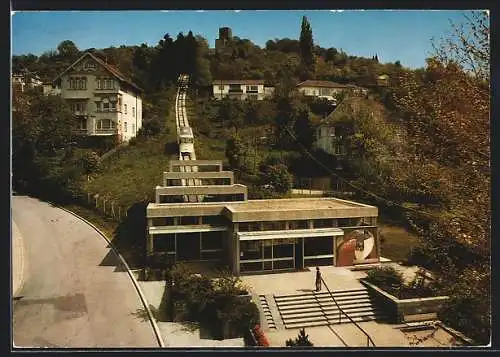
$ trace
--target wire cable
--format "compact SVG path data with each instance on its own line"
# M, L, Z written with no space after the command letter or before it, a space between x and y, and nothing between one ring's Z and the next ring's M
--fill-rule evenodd
M297 138L290 130L286 125L285 130L288 134L302 149L311 159L325 169L331 174L347 184L349 186L360 192L362 192L378 200L383 202L389 206L393 207L394 206L399 207L406 211L409 211L427 216L432 218L441 219L438 215L433 214L419 210L410 207L406 207L396 202L389 200L374 193L364 188L352 183L338 174L331 170L331 168L324 164L313 155ZM455 214L456 217L466 218L462 215Z

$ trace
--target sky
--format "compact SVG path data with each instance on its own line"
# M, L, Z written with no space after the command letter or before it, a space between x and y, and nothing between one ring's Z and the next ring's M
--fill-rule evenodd
M377 55L381 63L400 61L403 66L413 68L423 67L432 50L432 38L439 40L451 31L450 20L456 23L462 22L464 11L458 10L281 10L198 10L173 11L157 10L153 11L38 11L15 12L11 17L12 54L17 55L32 53L38 56L47 50L55 50L61 41L72 40L80 50L125 45L139 45L144 42L153 47L168 32L174 39L180 31L186 34L191 30L195 35L199 34L208 40L210 47L214 47L219 27L231 27L233 36L250 40L263 48L269 39L287 38L299 39L302 16L307 16L312 28L314 43L325 48L334 47L345 52L349 55L371 57Z

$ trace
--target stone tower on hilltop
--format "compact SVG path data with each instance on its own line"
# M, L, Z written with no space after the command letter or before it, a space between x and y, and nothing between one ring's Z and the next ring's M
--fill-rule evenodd
M227 27L223 27L219 28L219 38L215 40L215 49L218 51L224 49L227 43L232 40L232 33L231 28Z

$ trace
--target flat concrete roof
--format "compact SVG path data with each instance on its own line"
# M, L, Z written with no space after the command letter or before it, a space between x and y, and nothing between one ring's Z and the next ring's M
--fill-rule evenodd
M276 199L254 200L249 200L245 202L232 202L226 204L227 209L233 212L269 211L282 210L280 211L289 210L311 210L339 208L368 207L376 208L376 207L350 201L331 198L297 198L293 199Z
M147 208L147 217L156 217L182 215L211 215L222 214L234 222L260 221L300 220L330 218L369 217L374 217L378 216L378 207L355 202L333 198L301 198L299 199L286 199L252 200L236 202L179 203L166 203L162 204L154 203L150 203Z
M146 214L148 218L168 217L179 216L211 216L222 215L222 212L226 204L225 202L204 202L200 203L149 203L146 210Z

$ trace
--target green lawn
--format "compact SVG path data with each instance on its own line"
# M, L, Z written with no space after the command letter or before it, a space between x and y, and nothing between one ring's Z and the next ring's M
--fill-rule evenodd
M90 182L86 182L85 190L92 194L98 193L102 197L106 196L114 200L123 207L128 207L136 202L154 198L154 188L162 183L162 173L168 169L169 160L177 158L176 132L173 112L166 120L166 130L154 137L139 139L135 145L131 144L120 149L103 163L102 171L93 177Z
M418 237L413 233L409 232L404 228L398 226L382 223L379 226L381 245L381 253L382 257L390 259L394 261L403 261L407 258L411 248L418 244Z

